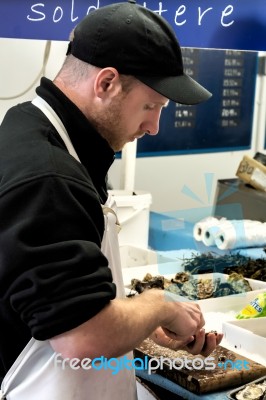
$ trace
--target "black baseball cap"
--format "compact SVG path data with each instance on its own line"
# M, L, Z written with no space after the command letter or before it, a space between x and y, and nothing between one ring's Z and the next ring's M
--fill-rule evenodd
M110 67L116 68L120 74L132 75L165 97L181 104L191 105L200 103L211 97L211 93L193 79L184 73L181 49L174 31L169 23L162 17L156 13L138 4L133 0L126 2L116 3L101 7L91 12L75 26L72 40L70 41L67 54L71 54L80 60L101 68Z

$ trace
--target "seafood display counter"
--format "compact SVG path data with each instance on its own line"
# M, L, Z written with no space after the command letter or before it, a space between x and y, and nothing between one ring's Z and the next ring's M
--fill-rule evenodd
M229 270L227 274L217 273L193 274L189 271L184 271L184 263L190 258L201 257L200 253L186 249L177 251L171 262L169 258L174 254L166 253L162 263L157 257L157 263L143 266L123 267L123 276L127 295L137 295L143 290L147 290L149 285L162 285L161 279L163 276L165 287L160 287L169 291L170 295L180 301L197 301L200 305L205 317L207 332L213 330L224 332L224 337L220 345L211 356L215 357L215 369L200 371L193 363L194 369L182 368L170 369L166 361L160 369L151 373L144 369L136 370L136 374L142 379L163 388L184 399L220 400L230 398L236 398L237 388L250 382L266 376L266 358L264 353L260 351L262 346L266 349L266 331L255 332L261 337L251 346L245 346L245 337L249 338L249 332L242 335L243 340L236 341L232 339L240 335L238 321L241 329L244 322L235 318L258 294L266 292L266 281L249 278L244 278L232 268L231 280ZM151 359L155 357L162 357L172 360L195 357L186 352L178 351L174 352L156 345L152 341L146 340L135 351L135 357L142 359ZM231 360L231 364L224 369L224 360ZM181 285L180 281L184 280L185 285ZM249 325L253 325L250 320ZM244 368L245 364L249 368Z

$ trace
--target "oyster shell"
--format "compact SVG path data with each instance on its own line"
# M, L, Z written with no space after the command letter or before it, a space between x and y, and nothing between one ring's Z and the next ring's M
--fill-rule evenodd
M195 299L204 299L212 297L216 289L220 282L220 279L189 279L191 280L185 282L182 286L181 291L181 295L187 297L192 300Z
M132 279L131 282L131 290L135 290L136 292L140 294L141 293L145 290L153 288L164 289L164 286L165 280L163 276L154 276L154 278L151 274L147 273L144 277L142 281L138 279Z
M188 272L179 272L178 274L177 272L175 276L172 280L171 278L171 282L178 284L183 283L189 280L191 276L192 275Z
M248 281L244 278L242 274L239 274L235 272L234 272L230 274L228 278L227 283L229 283L236 292L237 293L241 293L245 292L252 291L252 289Z
M266 379L264 382L260 383L252 383L248 385L244 386L246 387L235 394L237 395L235 396L237 400L263 400L266 393Z

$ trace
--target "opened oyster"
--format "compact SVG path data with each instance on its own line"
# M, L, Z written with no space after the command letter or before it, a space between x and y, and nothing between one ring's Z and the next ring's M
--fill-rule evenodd
M249 399L250 400L262 400L266 399L266 380L261 383L252 383L250 384L245 386L245 388L236 393L236 399L241 400Z

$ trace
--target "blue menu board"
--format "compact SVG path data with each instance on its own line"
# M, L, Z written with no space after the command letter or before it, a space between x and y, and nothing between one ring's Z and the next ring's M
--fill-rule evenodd
M137 156L153 156L230 151L249 149L251 144L256 79L258 67L258 53L239 51L183 48L184 67L187 73L212 92L213 96L204 103L193 106L185 106L170 102L167 108L162 111L158 136L146 136L138 141L137 150Z

